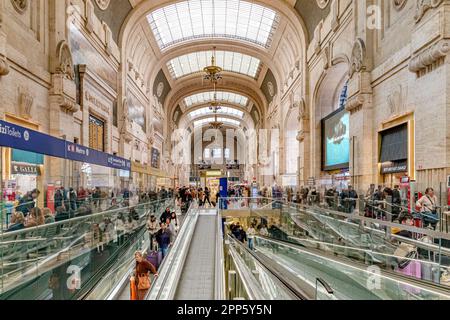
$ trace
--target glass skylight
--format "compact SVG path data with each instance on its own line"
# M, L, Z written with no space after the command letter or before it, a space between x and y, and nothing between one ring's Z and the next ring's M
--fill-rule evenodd
M238 94L218 91L217 94L217 101L222 102L236 104L241 106L246 107L248 103L248 98ZM214 101L214 92L206 92L197 94L187 97L184 101L187 107L190 107L194 105L204 104L205 103Z
M218 117L217 121L222 123L236 126L240 126L241 122L239 121L227 118L222 118ZM209 124L210 123L215 121L215 118L205 118L207 119L202 119L194 122L194 127L197 127Z
M273 35L278 25L279 17L277 13L271 9L254 3L238 0L188 0L166 6L156 10L149 14L147 18L156 40L161 50L163 50L174 45L194 39L211 38L228 38L237 39L250 42L266 48L270 47Z
M260 71L261 61L258 59L251 56L235 52L225 51L216 51L216 64L225 71L233 72L247 75L256 79ZM203 71L203 69L211 64L211 58L213 55L213 51L203 51L201 52L196 52L187 54L176 58L170 61L167 66L173 78L177 79L181 77Z
M240 118L242 119L245 113L237 109L228 107L221 107L221 108L217 113L219 114L231 116ZM214 115L213 111L206 107L207 108L202 108L192 112L189 115L191 119L194 119L203 116L210 115Z

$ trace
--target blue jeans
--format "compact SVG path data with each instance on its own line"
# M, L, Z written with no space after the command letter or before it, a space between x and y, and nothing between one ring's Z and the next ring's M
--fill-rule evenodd
M169 249L169 247L162 247L161 246L160 251L162 254L162 259L163 259L167 256Z
M253 238L249 238L248 241L248 245L250 250L254 250L254 240Z

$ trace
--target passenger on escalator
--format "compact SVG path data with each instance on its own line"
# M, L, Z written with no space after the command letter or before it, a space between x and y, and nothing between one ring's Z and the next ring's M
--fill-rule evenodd
M36 207L35 207L31 209L30 214L26 217L25 222L24 224L25 228L31 228L43 225L45 224L45 219L41 209Z
M50 209L48 208L44 208L43 211L44 219L45 224L50 224L55 222L55 218Z
M170 220L171 216L171 211L169 207L167 207L165 211L162 213L161 218L161 222L164 223L166 222L169 217Z
M69 219L69 213L67 212L66 211L64 207L60 206L61 207L57 207L56 210L55 220L56 222L63 221Z
M254 250L254 244L256 233L255 225L253 223L247 230L246 234L247 234L248 241L248 245L250 250Z
M151 286L150 274L154 274L155 277L158 277L158 273L155 267L148 261L143 257L142 253L138 251L135 254L136 267L135 268L134 275L131 279L131 285L135 285L135 292L137 292L137 300L144 300L147 293Z
M159 246L159 250L161 251L163 260L165 258L172 243L171 240L172 236L170 231L167 227L166 223L161 223L160 225L160 229L156 234L156 240Z
M152 214L148 222L147 223L147 229L149 233L150 245L150 251L154 251L156 238L156 235L160 228L160 227L155 216L153 215Z
M240 231L240 223L238 222L235 224L231 224L230 229L231 232L233 236L237 239L239 237Z
M7 231L10 232L20 230L25 228L24 226L25 218L23 212L22 212L18 210L14 210L11 216L10 223L11 224Z
M170 232L170 241L172 244L175 240L176 234L176 228L175 224L176 222L171 220L171 218L167 218L166 223L167 228Z

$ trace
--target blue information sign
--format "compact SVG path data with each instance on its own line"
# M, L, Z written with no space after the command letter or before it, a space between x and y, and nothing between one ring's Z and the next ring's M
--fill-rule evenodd
M123 158L108 154L60 139L32 130L0 120L0 146L33 152L50 156L88 163L112 168L122 170L131 171L131 161Z

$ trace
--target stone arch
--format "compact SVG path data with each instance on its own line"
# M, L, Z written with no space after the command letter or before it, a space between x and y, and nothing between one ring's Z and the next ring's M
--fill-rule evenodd
M330 67L322 76L318 82L315 89L312 102L311 115L311 136L312 140L311 147L311 171L316 178L320 177L322 170L322 139L321 124L323 119L339 108L339 105L336 106L336 99L340 94L345 83L348 79L348 75L349 65L344 62L339 62Z

